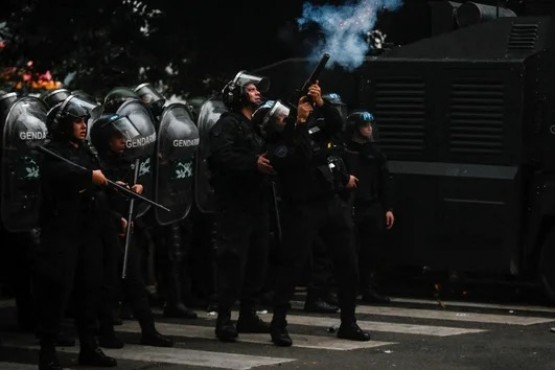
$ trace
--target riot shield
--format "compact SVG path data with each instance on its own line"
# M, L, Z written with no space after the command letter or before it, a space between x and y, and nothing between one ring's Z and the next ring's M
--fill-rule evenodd
M28 231L38 226L39 203L40 199L39 162L39 154L32 149L34 145L42 144L46 140L47 129L45 124L47 108L43 101L38 98L27 96L20 99L13 103L7 114L4 124L2 139L2 152L1 175L2 182L1 201L1 212L2 220L6 229L12 232Z
M65 99L71 95L71 93L69 90L62 88L54 90L44 93L41 97L41 98L45 103L47 107L47 109L51 109L52 108L57 104L62 103Z
M12 92L8 93L4 93L0 95L0 129L3 127L5 120L9 110L13 104L14 103L19 99L18 94L15 92ZM0 134L1 136L1 132L0 130Z
M155 216L159 225L167 225L183 219L188 215L193 203L193 180L194 160L199 144L199 132L192 119L187 105L180 103L174 103L165 107L162 114L158 134L155 179L155 200L171 209L171 213L156 209Z
M215 206L214 191L210 183L211 174L209 169L207 160L211 154L209 144L209 134L211 129L222 114L228 110L220 98L212 97L204 102L200 109L197 125L199 131L200 143L196 157L195 165L196 169L195 174L195 201L200 212L205 213L214 213L216 209Z
M118 115L125 116L129 119L140 133L140 136L135 139L126 142L126 151L135 151L134 158L140 159L138 178L137 183L143 184L143 195L149 199L153 199L154 189L154 179L153 164L156 147L156 127L153 116L148 108L138 99L129 99L123 102L117 110ZM144 215L151 206L142 202L137 205L137 217Z

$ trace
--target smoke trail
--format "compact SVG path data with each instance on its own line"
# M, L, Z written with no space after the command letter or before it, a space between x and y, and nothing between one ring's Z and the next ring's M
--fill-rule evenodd
M362 64L369 48L366 38L367 33L372 30L376 22L378 12L385 10L393 11L402 5L402 0L362 0L358 2L348 1L345 5L339 6L329 5L317 6L307 3L303 4L303 13L301 18L297 19L298 24L301 29L312 23L318 23L323 34L323 39L320 44L315 46L309 58L318 60L325 51L331 55L329 66L336 64L350 71L356 68Z

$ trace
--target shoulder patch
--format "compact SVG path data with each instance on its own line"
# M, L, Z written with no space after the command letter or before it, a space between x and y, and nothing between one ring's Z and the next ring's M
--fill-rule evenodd
M287 155L288 151L287 147L284 145L278 145L274 150L274 155L278 158L283 158Z

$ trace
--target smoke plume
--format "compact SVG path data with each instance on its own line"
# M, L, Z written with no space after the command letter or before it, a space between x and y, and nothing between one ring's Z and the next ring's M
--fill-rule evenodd
M402 0L362 0L358 1L349 1L344 5L339 6L331 5L316 6L309 3L304 4L302 17L296 19L301 30L315 23L319 26L322 36L320 41L314 48L309 56L310 59L318 60L326 51L331 56L328 66L338 65L349 71L354 70L362 64L369 48L366 38L368 33L374 28L379 12L397 10L402 4Z

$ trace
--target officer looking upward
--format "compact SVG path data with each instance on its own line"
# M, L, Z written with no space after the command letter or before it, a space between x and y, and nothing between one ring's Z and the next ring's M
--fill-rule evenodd
M255 309L255 298L262 288L268 259L269 229L268 197L270 193L268 175L275 173L263 151L263 140L255 131L251 121L252 114L262 101L261 91L266 91L269 83L267 79L240 71L223 89L223 100L230 112L224 112L210 130L209 140L212 153L208 160L213 175L211 180L215 193L217 207L216 226L216 267L218 314L215 332L220 341L234 341L239 332L250 333L268 332L268 325L257 316ZM239 317L236 328L230 318L232 306L238 298L240 302Z
M279 261L274 299L274 311L270 330L272 342L278 346L292 346L292 341L288 333L286 317L299 275L309 257L315 237L320 233L332 258L335 269L338 293L338 303L341 310L341 325L336 336L340 338L365 341L371 337L357 325L355 315L356 290L358 275L355 247L353 241L353 221L347 203L338 194L341 189L356 186L356 180L341 170L343 165L334 141L341 131L343 121L338 111L322 98L320 86L316 83L309 87L308 94L300 99L295 117L289 117L286 121L273 119L272 114L280 109L259 109L252 120L262 123L262 132L273 132L268 137L268 156L278 175L281 190L283 239ZM277 126L270 130L273 121Z

